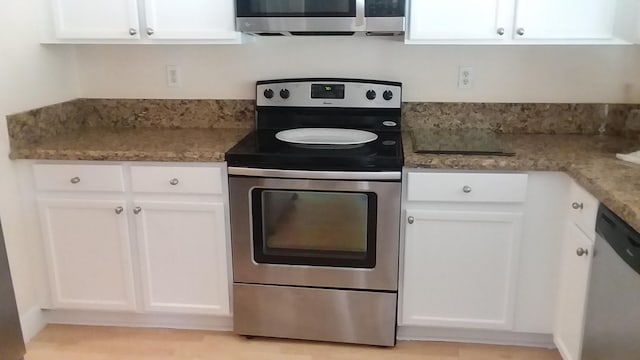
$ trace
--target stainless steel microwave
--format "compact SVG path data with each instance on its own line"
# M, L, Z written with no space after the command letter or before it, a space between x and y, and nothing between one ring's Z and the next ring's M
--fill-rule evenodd
M363 33L369 35L394 35L403 33L405 29L406 0L240 0L236 0L236 26L238 31L259 35L353 35L357 33Z

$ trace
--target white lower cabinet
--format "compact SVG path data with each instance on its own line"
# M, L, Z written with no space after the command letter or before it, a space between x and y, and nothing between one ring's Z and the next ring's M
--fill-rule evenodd
M39 205L44 238L45 252L47 256L53 306L59 308L113 310L135 310L134 279L132 268L131 248L125 201L119 200L84 200L62 199L40 199Z
M598 202L587 192L576 184L572 184L570 199L566 204L570 214L566 227L565 236L562 246L556 306L554 333L554 341L564 360L580 360L582 351L585 315L592 260L594 255L595 227L596 214Z
M519 212L411 210L406 211L407 219L405 238L404 283L402 324L410 325L495 329L511 329L513 324L515 290L523 214Z
M220 203L162 201L136 201L136 213L135 219L144 289L144 306L147 311L181 312L223 315L229 313L229 301L228 292L225 238L225 222L224 205Z
M227 197L223 186L226 175L223 165L146 164L143 171L133 172L129 163L103 165L126 175L123 183L122 177L90 176L102 164L59 164L35 164L35 183L46 185L51 172L60 173L56 181L68 184L63 187L46 186L42 189L64 189L37 192L51 292L51 309L131 311L220 315L230 315L227 255ZM194 180L194 173L218 174L206 184ZM121 186L122 191L115 193L116 185ZM158 192L166 184L167 191ZM133 183L138 184L133 193Z

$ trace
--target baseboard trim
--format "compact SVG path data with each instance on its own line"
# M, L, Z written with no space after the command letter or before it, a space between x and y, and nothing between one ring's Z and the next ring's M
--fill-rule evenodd
M35 307L31 309L20 315L20 320L23 337L26 344L45 327L47 323L43 315L42 311L39 307Z
M409 326L399 326L397 330L397 340L433 341L474 343L485 344L522 346L544 348L552 349L556 347L551 334L518 333L506 331L486 330L458 329Z
M93 326L106 326L129 327L154 328L182 329L197 330L224 331L233 331L233 322L231 316L195 315L181 314L153 314L95 311L66 310L42 310L46 322L52 324L82 325Z

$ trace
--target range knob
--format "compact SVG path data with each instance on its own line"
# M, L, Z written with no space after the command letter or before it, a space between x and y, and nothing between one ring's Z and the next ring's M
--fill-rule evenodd
M274 91L271 89L265 89L263 95L264 93L264 97L268 99L272 99L274 96Z
M393 99L393 92L389 90L385 90L383 94L383 98L388 101L392 99Z
M290 97L290 93L288 89L282 89L280 92L280 97L283 99L288 99Z
M366 98L369 100L374 100L377 96L376 92L373 90L368 90L366 93Z

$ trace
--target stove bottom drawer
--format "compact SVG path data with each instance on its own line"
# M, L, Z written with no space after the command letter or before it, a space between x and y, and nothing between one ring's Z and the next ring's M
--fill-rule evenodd
M244 335L364 344L383 346L395 346L397 293L322 289L264 285L234 284L234 332Z

